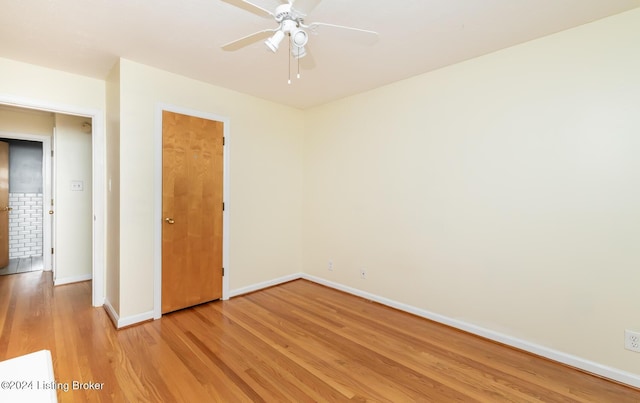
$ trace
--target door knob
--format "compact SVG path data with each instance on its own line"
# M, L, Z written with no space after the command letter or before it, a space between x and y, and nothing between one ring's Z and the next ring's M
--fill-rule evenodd
M165 218L165 221L169 224L174 224L175 220L174 222L174 219L170 218Z
M52 215L54 214L54 211L53 210L49 210L49 214Z

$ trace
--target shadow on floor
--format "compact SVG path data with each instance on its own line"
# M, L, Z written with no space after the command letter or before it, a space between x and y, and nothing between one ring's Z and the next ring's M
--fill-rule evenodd
M31 256L33 257L15 258L9 260L9 264L5 267L0 269L0 275L4 275L37 271L42 271L44 267L43 264L43 256Z

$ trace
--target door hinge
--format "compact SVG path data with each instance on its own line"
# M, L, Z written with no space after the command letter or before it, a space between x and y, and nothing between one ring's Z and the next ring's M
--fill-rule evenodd
M54 204L54 199L51 199L51 206L55 205Z
M225 272L225 270L223 266L222 268L222 276L224 276Z
M51 248L51 254L54 254L54 248Z
M55 156L54 155L54 151L52 149L51 151L51 157Z
M226 139L223 135L222 141L223 139L222 144L224 147L225 145L225 141Z
M224 212L225 208L225 204L223 201L222 205L222 209Z

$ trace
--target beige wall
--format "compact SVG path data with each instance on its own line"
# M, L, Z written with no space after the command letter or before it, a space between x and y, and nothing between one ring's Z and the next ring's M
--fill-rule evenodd
M91 129L83 127L83 123L90 123L91 119L69 115L55 114L56 132L54 140L54 150L55 182L54 186L55 234L55 281L64 283L92 277L92 142ZM71 184L78 181L82 182L82 190L72 190Z
M21 99L47 104L67 105L71 107L104 111L105 93L104 81L28 64L0 58L0 101L6 98Z
M117 314L120 310L120 199L120 81L120 66L119 61L111 70L106 81L106 164L107 168L106 177L107 184L106 195L106 212L107 216L106 225L106 261L105 286L106 290L105 298Z
M605 365L639 374L638 355L622 349L624 328L639 330L640 236L639 138L640 60L640 11L633 11L309 110L299 111L121 59L105 82L0 58L0 81L0 99L15 97L101 110L108 104L107 175L113 180L106 211L119 223L109 227L107 295L122 318L152 311L153 301L155 171L155 114L160 102L229 118L230 193L226 196L230 225L229 279L232 290L302 271L336 282ZM367 269L367 280L359 279L359 268ZM328 259L334 260L334 272L326 270Z
M155 181L156 113L160 103L225 117L230 120L230 131L226 151L229 161L229 194L225 196L228 209L230 244L228 275L230 290L301 271L302 147L303 115L301 111L210 85L126 60L120 60L120 171L127 174L120 177L120 316L125 317L151 311L153 307L153 298L155 239L154 227L159 217L154 216L155 197L157 190Z
M304 268L307 273L455 319L640 375L639 354L623 350L623 329L640 330L640 135L640 9L472 60L307 111L305 138ZM359 268L367 269L367 280L359 279ZM334 260L334 272L327 271L327 260Z
M54 115L51 113L4 106L0 106L0 132L16 133L47 136L51 136L53 131L54 123Z

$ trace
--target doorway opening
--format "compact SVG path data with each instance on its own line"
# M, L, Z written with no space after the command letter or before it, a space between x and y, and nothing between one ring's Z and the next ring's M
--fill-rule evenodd
M55 285L76 281L92 279L92 306L103 306L105 301L105 239L106 235L105 226L105 156L104 111L97 109L92 109L32 99L19 98L0 94L0 113L6 108L20 109L34 113L44 113L56 116L76 117L83 119L89 123L88 127L83 127L91 137L88 149L90 172L90 180L78 185L76 180L66 182L66 189L80 185L86 194L91 195L91 201L89 209L89 221L91 228L87 248L92 255L88 264L89 275L79 275L72 273L61 281L55 281ZM45 224L43 245L44 249L43 260L47 268L47 257L51 258L51 254L47 253L47 242L53 243L51 236L57 232L53 230L47 231L46 227L49 220L45 219ZM43 139L45 150L51 149L52 136L42 136L26 135L24 140ZM44 181L55 179L57 174L50 173ZM45 204L42 208L47 212L49 197L45 196ZM44 156L45 160L52 157L49 152L45 151ZM67 160L73 160L74 154L67 154ZM52 261L51 266L54 273L58 270ZM31 129L20 133L34 133ZM68 247L73 251L74 245L69 243ZM0 131L9 131L0 127ZM9 129L12 134L16 131ZM54 189L53 185L49 188Z
M1 259L2 263L7 262L5 266L0 268L0 275L13 274L44 270L45 266L43 258L44 240L44 178L46 170L43 154L43 142L39 141L22 140L0 137L0 144L7 149L8 162L2 164L8 166L8 177L0 179L0 187L3 193L2 198L7 198L3 191L8 190L8 205L5 207L8 217L0 216L3 235L0 239L3 243L0 247Z

